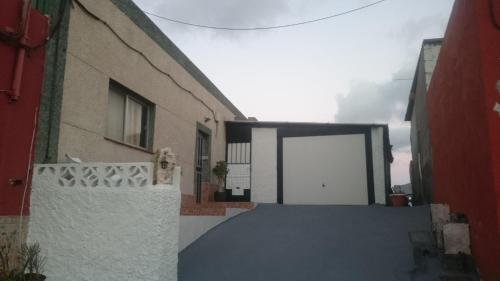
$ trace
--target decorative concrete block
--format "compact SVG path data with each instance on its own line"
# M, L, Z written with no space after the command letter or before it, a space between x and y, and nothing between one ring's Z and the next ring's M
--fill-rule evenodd
M445 204L430 204L431 209L432 229L433 230L436 242L436 246L441 250L444 246L443 241L443 237L442 233L443 225L450 222L450 209L449 205Z
M442 224L446 223L450 221L450 209L449 205L445 204L431 204L430 207L431 207L431 211L432 223L435 224L439 223Z
M152 186L153 174L153 163L147 162L142 162L138 163L101 163L43 164L39 164L35 165L33 175L33 181L37 183L37 187L53 186L66 187L142 187Z
M445 254L457 254L461 253L471 255L470 246L469 225L464 223L448 223L443 226L443 240L444 244Z

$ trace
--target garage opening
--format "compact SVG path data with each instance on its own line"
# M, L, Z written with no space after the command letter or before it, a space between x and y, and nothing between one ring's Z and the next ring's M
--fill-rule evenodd
M293 137L283 138L283 204L325 204L364 205L368 204L365 144L365 137L362 133L352 135L313 136L305 137Z

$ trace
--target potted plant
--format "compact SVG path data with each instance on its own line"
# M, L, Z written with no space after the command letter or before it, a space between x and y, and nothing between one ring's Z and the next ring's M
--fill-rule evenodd
M41 255L41 249L38 243L36 242L32 244L25 244L22 246L21 255L25 274L24 275L24 281L44 281L46 278L46 276L42 274L45 265L46 259L45 257Z
M226 177L229 171L227 167L227 163L222 160L217 162L216 166L213 168L213 172L216 176L218 181L218 188L216 192L214 194L214 200L220 202L226 201L225 182Z
M408 205L408 199L406 194L402 191L400 187L396 186L395 185L392 189L392 193L390 194L389 195L391 206L396 207L403 207Z

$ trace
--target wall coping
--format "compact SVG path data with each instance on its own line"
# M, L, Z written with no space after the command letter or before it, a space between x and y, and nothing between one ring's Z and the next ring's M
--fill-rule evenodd
M124 163L92 163L70 163L48 164L35 164L33 171L33 187L65 187L69 188L78 187L88 188L103 187L109 188L113 187L130 188L144 188L153 185L153 175L154 165L150 162ZM175 167L172 179L170 185L179 187L180 181L181 167Z

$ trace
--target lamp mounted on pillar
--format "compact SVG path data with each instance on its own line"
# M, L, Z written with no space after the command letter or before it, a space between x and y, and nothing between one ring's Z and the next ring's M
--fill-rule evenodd
M162 169L166 169L168 166L168 164L169 162L165 160L162 160L161 162L160 160L160 164Z

